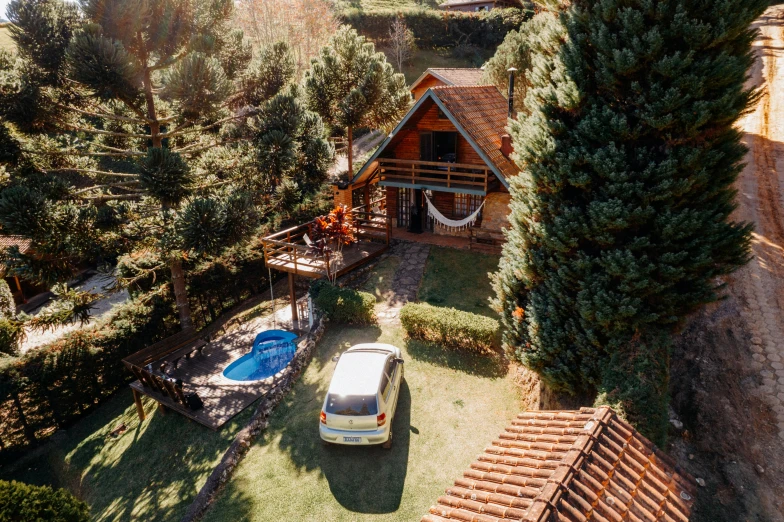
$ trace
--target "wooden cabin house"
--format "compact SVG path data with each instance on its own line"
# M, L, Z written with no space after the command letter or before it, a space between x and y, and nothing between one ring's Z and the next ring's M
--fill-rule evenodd
M374 187L381 187L387 215L391 220L393 238L396 230L419 234L447 235L463 239L472 249L490 252L500 252L509 209L509 179L520 171L510 157L512 150L510 137L506 134L509 106L508 101L495 86L441 86L428 89L352 180L348 188L356 195L358 191L369 206ZM471 223L454 225L468 218Z
M426 92L430 88L442 86L473 86L480 85L482 81L483 70L478 68L429 68L412 84L410 89L415 101L418 101Z

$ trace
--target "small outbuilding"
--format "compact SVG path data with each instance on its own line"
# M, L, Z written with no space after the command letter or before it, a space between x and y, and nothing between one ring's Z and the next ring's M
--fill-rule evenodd
M416 102L431 88L445 86L472 86L481 85L484 71L479 68L429 68L409 87Z

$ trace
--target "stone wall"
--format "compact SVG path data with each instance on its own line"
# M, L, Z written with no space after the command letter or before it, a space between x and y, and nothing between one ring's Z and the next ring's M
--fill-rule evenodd
M481 228L486 230L499 231L508 227L509 223L508 217L510 212L509 206L511 201L511 197L509 193L501 192L493 192L486 196Z

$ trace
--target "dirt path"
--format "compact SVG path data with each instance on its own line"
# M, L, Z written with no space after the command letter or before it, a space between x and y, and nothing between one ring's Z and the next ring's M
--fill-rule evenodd
M746 306L740 311L751 327L754 368L761 376L763 386L758 389L777 414L779 437L784 441L784 198L784 69L784 5L770 8L755 24L761 32L754 46L759 59L752 70L751 81L754 86L763 88L762 98L754 111L739 123L745 134L744 142L751 149L746 159L747 165L738 181L739 201L737 217L755 224L753 240L753 259L749 266L740 273L733 283L733 292Z

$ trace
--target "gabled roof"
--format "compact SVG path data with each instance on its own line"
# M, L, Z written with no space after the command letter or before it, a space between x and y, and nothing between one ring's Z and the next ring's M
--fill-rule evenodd
M401 131L410 118L430 99L438 106L457 129L476 150L492 170L501 183L508 188L508 179L520 172L517 166L500 152L501 138L506 132L508 109L507 101L495 86L442 86L429 89L411 109L360 170L353 179L352 183L364 181L364 176L370 173L369 167L375 162L397 133Z
M607 407L585 408L578 411L532 411L521 414L478 458L420 521L424 522L469 521L494 522L614 521L687 522L693 505L696 487L693 478L679 471L673 461Z
M432 76L441 81L448 86L473 86L481 84L483 72L483 70L478 68L429 68L411 85L410 90L414 90L423 80L430 76Z

